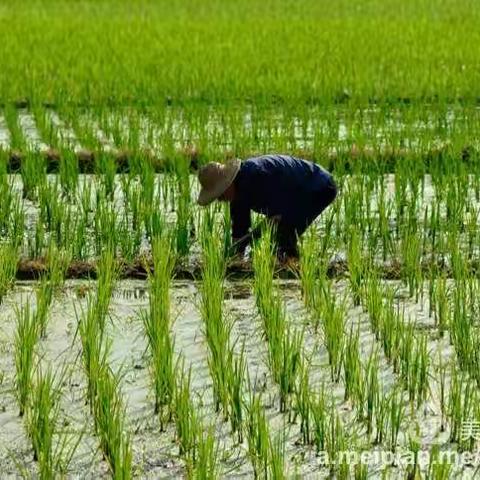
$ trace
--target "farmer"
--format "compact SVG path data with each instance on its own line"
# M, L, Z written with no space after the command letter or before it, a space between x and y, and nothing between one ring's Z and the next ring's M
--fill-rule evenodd
M244 161L234 160L225 165L215 162L209 163L200 169L198 176L201 188L198 200L199 205L206 206L215 200L226 201L230 203L233 243L248 235L251 223L250 214L252 210L265 215L276 224L277 255L281 260L288 261L298 258L297 239L324 209L333 202L337 193L336 185L330 173L314 163L286 155L265 155ZM242 255L249 241L239 243L236 253Z

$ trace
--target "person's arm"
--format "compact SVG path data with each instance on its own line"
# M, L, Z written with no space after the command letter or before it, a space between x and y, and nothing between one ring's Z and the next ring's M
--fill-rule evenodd
M243 201L239 200L234 200L230 205L230 212L232 227L232 242L234 243L242 237L246 235L249 231L251 224L250 206ZM248 243L249 242L242 242L242 244L237 247L237 253L243 253Z

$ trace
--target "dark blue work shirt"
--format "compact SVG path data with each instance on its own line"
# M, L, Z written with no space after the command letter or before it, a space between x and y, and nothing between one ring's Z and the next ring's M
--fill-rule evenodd
M312 200L330 181L331 177L330 173L314 163L286 155L266 155L258 157L251 158L243 162L235 180L235 197L230 206L233 238L238 238L248 233L251 223L250 212L254 211L269 216L281 215L281 221L292 226L301 225L312 212Z

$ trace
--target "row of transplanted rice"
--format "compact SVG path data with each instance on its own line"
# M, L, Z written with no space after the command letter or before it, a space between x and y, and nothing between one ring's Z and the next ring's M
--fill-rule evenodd
M148 160L119 176L113 168L94 175L61 174L47 176L38 156L30 163L22 163L21 174L1 176L2 232L0 284L2 303L2 404L9 428L2 431L2 442L17 445L1 457L5 468L50 476L54 472L77 472L88 467L94 475L104 471L123 477L137 474L166 475L173 467L178 474L219 476L236 473L273 476L333 471L346 478L350 469L339 452L375 449L397 452L430 451L431 463L384 467L392 474L428 470L433 478L448 478L457 467L431 460L444 449L467 452L477 449L474 429L466 436L465 428L480 421L479 395L478 267L480 176L471 174L467 164L444 159L428 170L416 157L400 159L392 165L359 160L360 173L336 174L340 196L302 241L302 259L298 272L277 271L268 231L252 251L252 270L233 270L224 257L230 243L228 211L221 206L202 212L193 204L196 188L186 166L157 176ZM357 479L378 474L380 465L356 468ZM129 275L145 276L145 280L121 280ZM23 283L15 278L38 278L34 283ZM92 280L71 280L80 275L90 275Z
M6 158L9 171L18 171L21 157L39 153L48 159L48 172L58 172L60 158L75 156L80 160L79 170L93 173L96 166L95 157L103 156L116 158L118 170L127 168L127 160L150 158L158 171L164 169L182 157L189 159L193 167L210 160L216 160L236 156L241 158L272 151L287 151L338 169L360 157L373 159L380 157L393 163L397 157L417 156L429 165L445 155L456 161L469 161L472 166L476 165L479 151L478 136L480 117L477 106L441 103L436 105L387 105L360 106L356 104L328 106L263 107L259 106L230 107L226 105L213 108L200 105L184 107L151 107L144 109L128 107L80 109L76 107L30 107L20 108L8 103L0 112L0 155Z

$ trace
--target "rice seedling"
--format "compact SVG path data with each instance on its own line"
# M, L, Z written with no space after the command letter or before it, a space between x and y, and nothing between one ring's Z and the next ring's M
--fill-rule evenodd
M268 362L274 380L279 387L280 395L280 411L285 412L290 408L289 401L294 390L297 377L300 371L301 365L303 338L303 331L297 331L287 323L285 308L279 294L275 290L273 283L273 270L274 266L273 247L271 229L267 228L258 243L254 248L253 264L255 273L254 282L254 289L257 305L263 324L263 329L268 345Z
M165 423L172 419L172 406L175 382L175 363L173 355L173 341L171 333L172 322L170 312L170 288L174 262L174 257L170 251L171 241L168 235L159 238L155 238L152 245L153 263L153 273L149 272L150 295L149 300L149 311L142 312L142 319L151 357L150 363L151 371L151 376L155 394L155 414L159 416L162 432L165 427Z
M312 419L313 440L317 453L326 451L327 445L327 438L329 426L328 427L329 415L325 391L325 386L323 383L318 392L312 392L310 399L310 404Z
M285 430L281 433L277 434L277 436L273 439L270 438L270 450L269 454L270 458L269 465L269 474L267 478L283 479L288 478L285 473L285 460L286 456L285 447Z
M4 297L13 284L15 279L18 257L17 259L18 251L17 246L11 243L0 244L0 305L2 302Z
M96 166L97 176L104 191L105 196L108 200L113 201L115 193L115 177L117 169L115 161L113 157L102 152L101 154L96 157Z
M316 285L316 281L319 274L319 269L316 262L317 256L316 239L313 233L307 233L300 244L301 248L300 265L300 277L303 301L306 307L311 311L315 311L316 306L318 301L316 297L317 292Z
M102 363L95 382L95 390L96 394L93 404L93 411L95 422L95 430L100 442L100 446L104 456L108 464L113 477L120 479L129 479L132 475L132 454L130 436L126 431L125 416L125 409L122 402L119 385L119 376L112 373L106 363Z
M350 240L348 246L348 253L349 277L350 284L353 295L354 306L360 305L360 296L362 281L362 251L359 237L355 228L352 228L349 236Z
M254 478L268 478L268 472L270 452L270 438L264 410L261 404L261 397L252 393L247 410L246 434L248 445L248 455L254 471Z
M377 389L374 407L375 415L374 414L375 422L375 430L376 432L375 437L374 444L381 445L388 436L388 417L390 402L390 398L382 393L384 393L382 389Z
M325 451L327 454L329 461L329 465L330 475L334 475L338 478L347 479L349 474L349 465L346 457L342 453L347 451L347 441L345 429L332 400L332 403L329 410L329 417L326 431L325 442Z
M67 197L68 198L73 198L77 191L79 176L79 164L77 156L69 149L64 149L62 153L59 166L59 179L62 190Z
M392 452L396 452L401 425L405 414L405 408L403 404L402 394L400 389L394 388L391 392L388 398L389 399L388 406L388 426L389 424L388 443L389 447Z
M295 390L294 403L295 412L300 416L300 433L302 438L302 442L305 446L311 444L313 439L311 423L312 423L311 390L309 377L310 373L308 366L305 362L302 362L301 371L298 377Z
M209 212L207 212L202 228L202 242L203 258L200 308L205 330L205 335L209 350L208 362L211 376L212 376L216 411L222 410L225 418L228 419L229 401L229 394L227 382L227 377L231 375L232 365L227 363L231 325L224 316L223 310L225 262L219 238L212 226L213 218L209 218ZM230 374L226 372L230 369Z
M32 443L34 454L34 460L38 462L39 477L43 479L53 478L57 475L63 475L67 474L71 461L81 439L81 434L72 435L62 431L60 415L60 406L62 375L58 376L49 369L44 372L37 368L36 379L33 383L31 397L27 411L27 431Z
M179 453L181 457L185 459L187 472L187 475L191 475L197 459L197 430L196 426L198 421L196 412L190 396L191 370L186 371L181 364L178 375L177 373L174 394L174 403L175 415L174 415L176 430L176 437L179 447Z
M177 202L175 210L176 212L176 225L175 229L176 233L176 242L177 254L182 257L188 254L190 247L191 217L191 204L190 181L186 164L180 161L177 166L176 174L177 186L177 193L175 197Z
M426 476L430 480L446 480L451 478L452 472L452 463L449 462L447 457L441 454L441 450L439 444L435 443L432 446L430 450L430 459Z
M418 301L420 287L422 282L421 259L421 244L417 231L407 232L404 231L404 236L401 240L402 264L403 271L402 274L409 289L409 294L412 298L415 294L415 300Z
M32 311L28 302L21 307L16 309L16 330L14 344L14 354L16 378L16 394L19 407L19 415L23 416L28 408L32 387L32 378L34 367L35 348L38 338L39 332L39 328L35 315Z
M334 296L329 293L325 301L325 304L321 311L323 318L323 330L325 345L328 352L331 376L332 381L338 382L340 376L342 363L343 351L345 347L345 304L341 305L337 305Z
M361 386L362 378L361 361L359 349L359 330L357 327L356 334L351 326L349 337L347 338L345 348L343 353L344 357L342 364L343 364L345 388L345 400L349 400L351 397L353 401L358 400L358 393Z
M381 391L378 378L379 365L378 360L378 354L372 347L372 351L364 368L363 376L363 380L359 389L361 392L360 396L363 403L360 408L361 410L361 420L363 420L366 426L366 433L369 439L373 431L373 426L376 413L377 415L378 401L379 397L383 396L384 392Z
M21 169L21 173L23 188L23 198L33 201L36 200L38 192L38 188L46 183L46 166L44 160L44 158L37 153L33 152L28 154L22 159Z
M38 289L36 291L36 320L39 326L41 336L44 337L46 335L46 331L48 316L48 311L53 299L54 292L60 287L64 279L66 269L69 263L69 256L64 252L59 252L56 247L51 244L47 259L47 267L48 271L40 280Z
M193 478L200 480L213 480L220 477L219 464L219 445L216 440L214 428L210 427L205 431L200 430L197 435L198 449L198 456L193 474Z
M238 440L241 444L243 438L242 432L243 414L243 387L245 379L246 367L243 346L239 355L235 354L233 346L230 342L230 336L232 325L223 312L224 286L224 279L226 267L222 245L222 237L214 223L213 212L208 211L203 218L201 234L203 267L202 268L202 281L200 289L201 296L200 307L202 318L204 322L205 334L209 350L208 362L211 376L213 380L213 386L216 412L222 410L225 420L230 419L232 432L237 433Z
M226 367L228 377L227 382L229 393L229 415L232 432L237 434L238 443L243 443L244 405L244 388L247 375L247 369L245 355L245 349L243 344L239 356L234 353L233 347L229 348Z
M451 320L450 321L451 313L451 309L449 301L449 290L447 286L446 277L443 275L433 282L431 299L430 303L434 313L435 324L439 331L439 335L443 338L445 331L448 330Z

